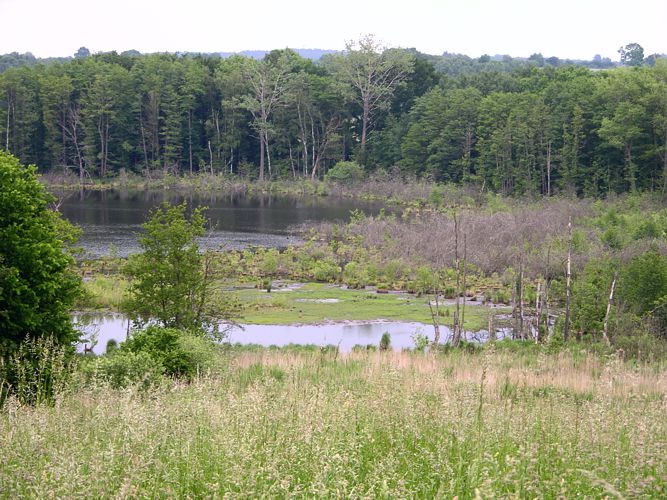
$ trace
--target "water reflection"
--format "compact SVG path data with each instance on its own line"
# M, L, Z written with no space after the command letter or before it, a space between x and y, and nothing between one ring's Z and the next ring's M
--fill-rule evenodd
M431 325L415 322L350 322L313 325L244 325L232 328L224 342L247 344L258 344L264 346L284 346L290 344L311 344L322 346L331 344L339 346L341 351L348 352L356 345L365 345L372 344L377 346L383 333L388 332L391 336L392 349L398 350L414 347L413 336L417 333L425 335L432 341L433 331ZM79 352L83 352L85 340L95 354L103 354L110 339L120 343L127 338L129 327L128 320L120 314L77 314L73 316L75 325L82 333L82 342L78 347ZM487 337L487 331L467 332L467 339L483 342ZM441 326L441 342L448 342L452 335L448 328ZM505 336L509 333L502 330L497 333L498 339Z
M204 248L216 248L222 245L228 249L239 249L254 246L283 247L298 241L292 234L292 227L311 221L343 221L348 219L350 210L357 209L374 216L382 209L383 204L328 197L249 196L234 194L197 194L159 190L134 191L124 190L106 190L102 191L85 191L71 194L60 204L60 210L66 218L83 229L79 244L85 251L94 256L106 255L114 247L121 257L138 250L136 235L150 210L166 201L173 204L186 202L191 206L208 206L207 216L211 219L213 227L210 237L202 241Z
M80 342L77 347L78 352L83 352L85 348L90 348L96 354L102 354L106 351L106 347L109 340L113 340L119 343L126 340L129 329L129 320L122 315L117 313L77 313L72 316L73 325L80 333Z

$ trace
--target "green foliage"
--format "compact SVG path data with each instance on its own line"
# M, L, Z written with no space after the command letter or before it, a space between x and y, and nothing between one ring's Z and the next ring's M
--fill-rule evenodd
M59 175L62 165L75 165L79 177L62 177L60 183L85 182L84 172L103 179L144 171L167 186L176 184L179 175L205 171L212 179L220 174L254 179L263 175L257 165L265 164L270 150L272 177L319 177L340 159L352 156L367 169L400 167L403 174L463 184L472 183L503 193L599 195L603 193L661 189L665 184L662 158L665 147L664 93L667 82L664 59L653 55L644 60L642 47L634 42L619 49L623 65L634 66L617 68L607 57L581 63L533 54L529 59L493 59L487 55L474 59L461 55L426 56L413 50L385 49L370 35L349 44L345 52L328 56L318 65L287 49L270 52L263 61L240 56L226 58L198 55L107 53L82 58L53 60L45 67L29 54L0 56L0 121L7 130L3 141L23 162L39 162L44 170ZM430 200L437 205L448 199L436 190ZM323 194L328 188L318 183L312 189Z
M114 339L109 339L107 342L105 349L105 354L109 354L112 352L117 350L119 346L118 347L118 342Z
M58 341L52 337L40 337L38 338L27 338L20 343L17 349L5 358L0 358L0 407L8 395L13 394L21 404L50 404L54 402L56 396L65 390L71 377L74 366L72 353Z
M316 281L325 282L332 282L336 280L340 274L341 270L339 266L334 263L327 261L322 260L320 261L315 261L311 270L312 276Z
M414 350L417 352L424 352L428 346L429 342L428 336L420 331L414 331L411 337L414 345Z
M618 267L618 263L608 259L598 259L589 261L574 281L572 289L572 316L574 328L580 332L601 335L606 308L615 271Z
M326 181L344 184L349 184L359 182L364 176L364 171L362 166L355 162L351 161L340 161L327 171L325 178Z
M382 351L386 351L390 350L391 346L391 338L390 333L386 332L382 334L379 344L379 350Z
M84 383L91 385L106 385L113 389L119 389L131 386L147 389L159 384L162 379L164 368L158 360L146 352L134 352L123 350L117 350L94 359L87 363L82 363L81 374Z
M30 335L46 335L63 345L71 344L77 337L70 320L69 311L80 291L80 278L72 271L73 259L67 248L77 233L48 206L55 200L38 181L35 166L22 166L17 159L4 151L0 151L0 356L5 355L13 350Z
M642 46L637 43L630 43L619 48L618 52L620 55L621 63L630 66L641 66L644 61L644 50Z
M620 350L625 358L641 361L651 361L663 359L667 356L667 344L665 340L645 331L636 331L631 335L619 335L614 338L613 342L614 348Z
M190 334L174 328L166 328L152 325L142 331L135 331L128 340L121 344L121 350L137 354L147 354L158 364L163 367L166 375L191 379L200 373L207 371L213 366L215 350L212 341L205 337Z
M661 301L667 294L667 258L654 249L632 259L621 275L621 281L620 294L627 304L638 314L646 314L661 305Z
M111 276L97 275L92 277L83 283L83 292L79 297L76 304L76 308L89 309L101 309L110 308L114 310L119 310L123 307L123 303L127 289L127 281L121 279L117 276Z
M423 265L419 267L416 272L415 281L415 286L417 291L423 293L432 293L439 287L439 282L437 274L428 266Z
M165 204L152 212L149 219L144 225L145 234L139 238L139 244L144 252L130 256L125 267L125 272L131 280L127 299L123 306L124 311L137 323L143 323L153 318L166 327L189 329L205 329L211 318L208 314L208 301L211 296L211 281L209 264L206 258L199 253L197 238L203 236L205 220L201 209L196 209L187 217L185 204L171 207Z

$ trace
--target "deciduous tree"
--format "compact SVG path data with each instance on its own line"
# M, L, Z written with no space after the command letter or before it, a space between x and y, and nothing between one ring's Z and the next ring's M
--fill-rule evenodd
M76 232L48 206L55 200L37 179L35 166L22 166L16 157L0 150L0 247L0 354L5 354L13 349L28 336L50 336L60 343L69 346L77 337L70 319L70 309L80 290L80 279L73 269L74 260L68 250L68 246Z

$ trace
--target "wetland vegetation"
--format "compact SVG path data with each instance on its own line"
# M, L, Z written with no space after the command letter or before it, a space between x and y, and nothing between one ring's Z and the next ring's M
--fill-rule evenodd
M241 57L100 54L72 61L0 72L0 114L6 151L0 157L0 496L108 497L297 496L394 497L664 497L667 493L667 231L666 66L660 57L632 60L633 66L602 71L535 60L505 68L484 59L460 69L412 51L382 48L368 36L320 63L307 62L288 49L269 53L261 62ZM377 340L350 345L300 334L300 343L278 346L226 336L225 324L273 328L378 320L418 324L408 341L377 330ZM95 346L95 331L82 336L71 321L95 313L124 314L124 335ZM366 87L352 76L362 60L389 78ZM82 226L81 250L73 247L78 232L57 214L58 210Z

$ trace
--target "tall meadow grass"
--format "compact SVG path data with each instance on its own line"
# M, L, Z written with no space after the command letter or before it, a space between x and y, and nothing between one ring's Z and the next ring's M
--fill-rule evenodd
M632 366L617 359L564 353L526 355L490 349L480 354L453 353L446 355L385 352L332 355L315 352L252 351L223 353L215 375L203 375L188 384L175 382L157 387L152 392L95 387L68 392L54 406L7 404L0 415L0 496L79 497L411 497L430 498L517 497L536 498L577 497L665 497L667 490L667 373L662 366Z

